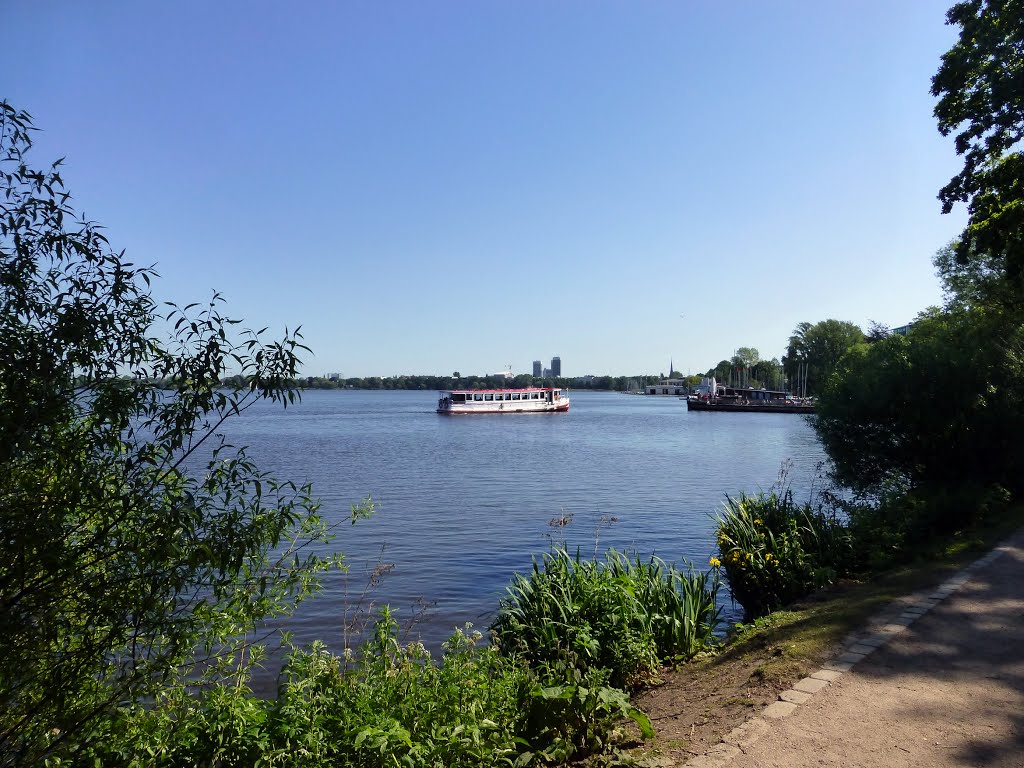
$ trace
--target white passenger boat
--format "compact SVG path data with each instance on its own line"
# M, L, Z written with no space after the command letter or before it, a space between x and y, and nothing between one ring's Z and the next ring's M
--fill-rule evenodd
M559 388L547 388L529 387L522 388L479 390L456 390L442 391L442 395L438 402L437 413L450 415L461 414L492 413L542 413L565 412L569 410L570 400L567 393Z

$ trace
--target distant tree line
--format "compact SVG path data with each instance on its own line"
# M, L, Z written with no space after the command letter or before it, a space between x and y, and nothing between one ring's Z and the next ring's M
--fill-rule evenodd
M515 387L555 387L604 391L620 391L641 390L644 386L665 379L664 374L647 374L631 376L537 377L523 374L510 379L495 375L475 376L402 375L391 377L351 377L347 378L314 376L289 378L284 384L295 389L314 389L331 390L348 389L371 390L418 390L433 391L453 389L491 389ZM188 390L193 386L190 381L165 377L140 382L136 377L122 376L117 379L120 386L128 390L142 386L165 390ZM220 379L220 387L231 390L251 390L252 378L241 375L229 375ZM80 376L75 379L76 387L88 386L87 378ZM697 384L700 376L690 376L690 384ZM681 377L677 372L672 376Z
M456 374L449 376L425 375L402 375L391 377L300 377L291 382L298 389L418 390L485 389L516 387L553 387L615 391L625 391L658 381L663 375L646 374L631 376L536 377L528 374L521 374L510 379L502 376L488 375L460 375ZM222 384L229 388L244 388L249 385L244 377L235 375L224 378Z

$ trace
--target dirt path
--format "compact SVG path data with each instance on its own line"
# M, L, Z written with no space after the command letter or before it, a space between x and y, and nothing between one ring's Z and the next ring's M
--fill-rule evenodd
M972 766L1024 768L1024 530L933 593L923 596L907 611L870 630L843 655L784 694L758 717L732 732L719 747L686 763L687 768L799 768L805 766L855 768L938 768Z

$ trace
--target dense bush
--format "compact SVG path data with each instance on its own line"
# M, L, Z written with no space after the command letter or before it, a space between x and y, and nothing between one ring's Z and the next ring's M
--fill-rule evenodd
M152 269L134 265L110 243L99 225L78 216L61 176L60 162L39 168L29 158L35 129L29 115L0 100L0 410L0 670L0 765L42 765L48 758L80 752L124 702L150 702L179 682L204 683L205 658L245 646L247 634L263 621L288 615L299 601L318 592L318 575L341 561L322 546L331 536L311 490L262 472L244 450L227 444L222 425L259 401L293 404L297 395L287 382L297 374L304 347L295 331L274 341L222 313L222 301L216 294L206 306L175 307L151 296ZM243 389L226 393L219 384L229 367L247 382Z
M183 688L167 693L153 706L132 706L107 722L92 741L103 745L57 766L102 764L175 768L195 765L240 766L348 766L368 768L379 766L521 766L562 761L606 748L620 719L631 716L647 736L652 734L648 719L630 705L627 694L604 684L608 675L553 677L538 674L484 642L480 632L457 630L445 645L442 659L435 663L421 643L399 644L395 622L386 610L359 655L335 656L317 642L309 650L294 650L281 674L277 698L261 700L243 683L215 685L196 697Z
M750 496L742 494L737 498L727 497L724 509L718 519L718 546L720 558L712 558L712 565L724 565L732 595L743 607L749 619L761 616L832 582L850 564L851 542L845 526L835 516L806 504L794 504L791 490L783 489Z
M165 766L207 765L358 766L405 765L511 765L522 748L516 737L521 701L530 684L527 675L489 649L477 647L479 633L456 632L448 642L442 663L434 665L420 644L399 645L393 621L386 615L376 626L375 635L359 658L350 660L330 654L320 643L292 653L281 674L277 698L261 701L246 686L215 686L198 697L167 698L160 707L135 709L123 717L104 748L93 755L105 763Z
M216 684L197 695L182 687L166 691L151 706L131 705L102 722L89 741L99 745L68 760L53 759L53 767L112 765L163 768L194 766L348 766L367 768L379 766L525 766L560 762L607 749L622 718L633 718L644 735L653 735L648 719L632 706L626 692L606 686L607 673L552 677L550 668L535 672L483 642L479 632L457 630L446 643L439 664L420 643L399 644L395 622L385 607L372 638L357 655L334 656L318 641L310 649L293 651L281 676L278 696L268 700L254 696L245 674L235 684Z
M714 645L719 610L716 605L717 579L711 574L679 570L656 558L645 561L611 550L604 562L583 560L559 549L534 562L530 575L516 575L500 605L498 616L492 628L498 645L504 652L518 655L536 668L546 666L588 674L594 670L609 670L611 685L631 687L651 679L662 661L687 658Z
M898 486L888 488L876 497L842 503L852 544L852 571L862 573L870 573L913 560L925 551L948 538L945 534L955 530L957 534L995 520L1004 512L1013 497L1011 491L1001 485L974 482L950 489L909 488ZM959 524L952 522L959 511Z

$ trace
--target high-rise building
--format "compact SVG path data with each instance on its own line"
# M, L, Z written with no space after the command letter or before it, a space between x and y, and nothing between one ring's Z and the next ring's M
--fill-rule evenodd
M561 377L561 362L560 357L556 356L551 359L551 372L553 377Z
M534 360L533 363L533 377L542 377L542 364L540 360Z

